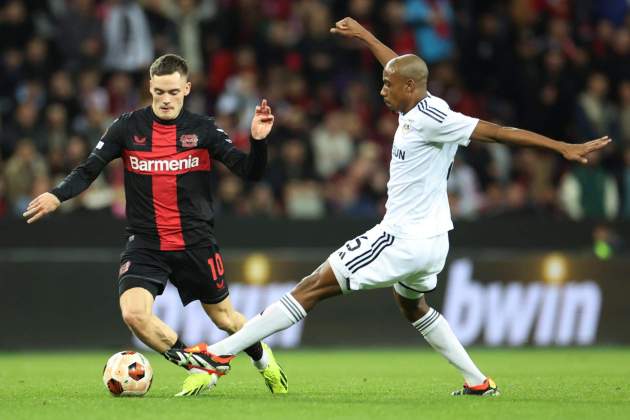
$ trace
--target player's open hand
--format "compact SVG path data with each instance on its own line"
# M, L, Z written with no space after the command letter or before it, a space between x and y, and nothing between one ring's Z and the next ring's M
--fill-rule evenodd
M59 199L53 193L46 192L33 199L29 204L27 210L23 214L29 224L34 222L51 212L55 211L61 204Z
M608 145L612 140L607 136L606 136L581 144L566 144L562 150L562 154L567 160L576 161L584 164L588 163L588 155L593 152L601 149Z
M366 29L354 19L349 17L346 17L336 22L335 27L331 28L330 31L331 33L340 35L352 38L352 37L362 39L365 33L366 33Z
M251 133L252 137L256 140L261 140L266 138L272 129L274 118L271 108L267 103L267 99L263 99L260 105L256 107L255 114L252 121L251 128Z

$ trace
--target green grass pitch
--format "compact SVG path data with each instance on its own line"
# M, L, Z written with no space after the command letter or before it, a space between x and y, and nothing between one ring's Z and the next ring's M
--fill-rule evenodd
M187 399L173 398L186 374L155 353L145 352L154 367L154 383L149 393L143 398L115 398L110 396L101 382L101 372L110 352L72 353L0 353L0 420L36 419L258 419L321 419L344 418L369 419L600 419L630 419L630 348L614 348L540 350L472 349L471 354L483 370L495 378L503 394L496 398L451 397L448 393L462 384L459 375L440 356L425 348L416 350L406 348L357 350L344 349L285 351L275 352L289 377L290 391L288 395L271 395L245 355L237 358L229 375L221 379L214 390L199 397Z

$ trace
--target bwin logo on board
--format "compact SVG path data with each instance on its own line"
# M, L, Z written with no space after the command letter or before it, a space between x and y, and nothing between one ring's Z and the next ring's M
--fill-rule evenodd
M518 346L530 343L537 346L568 345L590 345L596 341L602 302L602 292L599 285L593 281L568 282L562 285L553 285L541 282L480 283L473 279L473 262L468 259L457 259L450 265L443 310L444 315L463 345L479 342L492 346L506 345Z

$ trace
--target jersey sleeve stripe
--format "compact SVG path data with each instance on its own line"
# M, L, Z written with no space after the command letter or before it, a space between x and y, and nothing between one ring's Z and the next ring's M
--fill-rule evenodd
M434 107L430 106L427 107L427 108L432 111L445 118L447 115L447 114Z
M446 115L447 114L444 114L440 111L432 107L425 103L421 103L418 108L421 112L437 121L441 123L445 119Z
M438 123L442 123L444 121L437 117L421 109L419 109L420 111L421 112L432 119L438 122Z
M93 155L97 158L103 162L107 164L108 162L100 156L99 155L95 153L91 153L91 155Z

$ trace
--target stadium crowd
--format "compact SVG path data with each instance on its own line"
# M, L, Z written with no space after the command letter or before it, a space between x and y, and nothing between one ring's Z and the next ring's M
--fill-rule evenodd
M248 185L217 164L216 206L219 213L317 219L328 216L377 217L383 214L393 133L398 119L380 101L381 67L361 44L329 35L329 28L343 16L353 16L399 53L416 52L430 64L429 90L449 102L458 111L502 124L534 130L558 139L579 142L609 134L615 143L584 166L568 165L560 157L542 151L472 143L459 151L448 183L454 218L467 219L505 215L607 219L630 219L630 2L624 0L513 0L509 1L439 0L8 0L0 2L0 218L20 215L32 197L47 190L87 156L111 121L121 113L150 104L147 67L156 56L173 51L188 59L193 90L185 105L194 112L211 114L239 147L247 148L251 116L260 98L268 98L277 120L269 140L270 160L265 181ZM123 170L119 159L84 194L61 207L67 211L82 209L107 209L124 218Z

